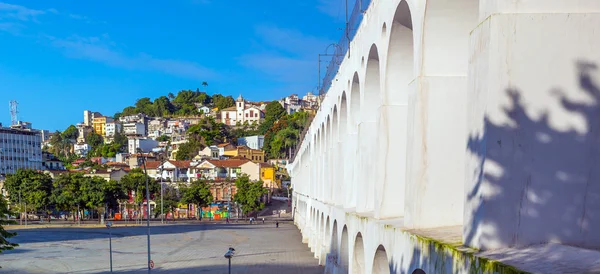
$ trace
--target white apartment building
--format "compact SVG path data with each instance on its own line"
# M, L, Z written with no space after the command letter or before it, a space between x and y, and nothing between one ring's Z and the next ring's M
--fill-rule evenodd
M146 132L145 125L142 123L137 122L133 123L127 123L123 125L123 131L125 135L132 136L130 135L139 136L146 136Z
M41 136L39 131L30 129L4 128L0 123L0 174L12 174L21 169L27 169L42 170L42 163Z
M239 138L237 140L237 145L240 146L246 146L252 149L259 150L261 150L263 146L264 142L264 135L256 135L254 136L250 136Z
M105 136L108 137L113 137L116 133L120 131L122 127L120 123L116 122L108 122L110 123L106 123L105 130Z
M89 144L85 143L74 144L74 153L80 156L86 156L89 151L91 150L91 146Z
M159 142L155 140L151 139L130 138L128 141L128 150L129 154L134 154L138 152L138 149L141 149L143 153L144 152L148 152L152 151L152 149L158 146Z

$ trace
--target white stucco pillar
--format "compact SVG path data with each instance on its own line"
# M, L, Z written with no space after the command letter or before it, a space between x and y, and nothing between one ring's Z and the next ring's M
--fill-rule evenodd
M375 155L377 152L375 148L378 141L379 141L376 135L376 121L365 121L360 123L358 127L359 145L357 154L359 157L355 160L360 164L357 170L358 174L358 183L357 181L358 190L356 211L362 213L373 212L374 210L375 187L376 171Z
M336 183L336 187L335 191L336 203L335 201L336 206L340 206L344 204L345 196L347 191L344 184L344 174L346 173L346 169L344 169L344 162L345 160L343 156L344 150L343 142L339 141L336 144L336 149L333 154L336 155L335 168L336 175L335 179Z
M467 160L463 237L468 245L483 249L518 246L547 242L556 242L590 248L600 248L600 237L597 232L600 228L600 170L596 165L599 155L597 134L600 130L600 50L600 2L592 0L570 1L495 1L483 0L481 22L472 33L470 42L471 52L469 68L468 134Z
M354 132L348 134L347 139L347 147L345 148L346 152L345 154L346 156L344 160L347 164L348 168L345 170L347 177L345 184L346 190L348 190L347 197L347 201L344 206L346 208L356 208L357 204L358 182L358 170L360 167L358 157L360 157L358 153L358 134Z
M385 105L380 107L379 116L377 127L377 140L374 147L377 151L375 162L376 179L375 186L375 214L376 218L381 219L395 218L404 216L406 164L407 119L407 106L405 102L403 105Z

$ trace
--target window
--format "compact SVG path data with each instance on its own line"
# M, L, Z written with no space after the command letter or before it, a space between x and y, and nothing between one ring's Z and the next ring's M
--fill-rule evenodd
M247 114L246 112L245 117L248 118L248 113Z
M253 110L250 110L250 117L254 117L254 113Z
M231 118L229 116L229 112L226 112L226 119L227 119Z

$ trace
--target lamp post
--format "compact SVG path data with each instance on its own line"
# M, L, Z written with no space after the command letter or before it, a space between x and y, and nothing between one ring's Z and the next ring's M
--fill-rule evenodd
M161 193L161 224L164 224L164 210L163 201L164 191L163 176L163 164L161 163L160 171L160 175Z
M228 273L231 274L231 259L234 255L235 253L235 249L231 247L230 246L228 250L225 254L224 256L227 260L228 258Z
M147 215L147 246L148 266L147 264L148 269L148 273L152 272L151 271L151 254L150 233L150 202L149 204L150 199L149 190L149 178L147 174L146 164L146 160L143 155L141 151L141 149L139 149L140 157L141 157L144 168L144 172L146 179L145 185L146 187L146 193Z
M113 272L112 261L112 236L110 228L111 228L112 224L110 221L106 223L106 227L108 228L109 234L109 250L110 266L110 270L111 274Z

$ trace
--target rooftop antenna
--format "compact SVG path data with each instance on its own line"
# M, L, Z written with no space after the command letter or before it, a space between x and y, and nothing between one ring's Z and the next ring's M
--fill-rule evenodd
M14 100L12 100L9 102L11 117L11 125L17 125L18 123L18 102Z

